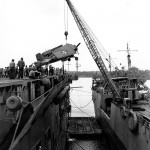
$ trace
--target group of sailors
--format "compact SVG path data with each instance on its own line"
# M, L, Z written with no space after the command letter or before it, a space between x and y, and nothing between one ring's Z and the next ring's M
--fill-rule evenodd
M0 77L2 78L6 78L15 79L16 78L21 79L19 78L23 79L24 73L25 62L24 61L22 57L18 62L16 66L16 64L14 59L13 58L9 64L9 66L4 68L0 68Z
M24 70L25 64L24 60L22 59L24 58L21 58L18 62L16 67L15 64L14 59L13 58L9 65L9 75L10 79L15 79L17 74L18 74L18 77L16 78L21 79L19 78L23 79Z
M52 76L55 75L60 75L64 74L63 70L58 68L55 68L51 65L45 65L45 67L42 66L36 63L29 65L29 68L27 65L26 66L24 61L23 58L21 58L18 62L17 64L16 64L14 59L12 59L9 65L9 67L5 67L4 69L2 68L0 68L0 78L5 78L16 79L31 78L35 78L39 76L46 75Z

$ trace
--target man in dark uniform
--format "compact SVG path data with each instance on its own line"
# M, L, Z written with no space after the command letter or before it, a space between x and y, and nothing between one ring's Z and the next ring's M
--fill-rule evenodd
M9 72L10 70L9 75L10 79L15 79L15 63L13 58L9 65Z
M21 79L19 78L23 79L24 69L25 63L22 57L20 61L19 59L17 66L18 65L19 68L18 79Z
M24 72L25 77L28 77L29 75L29 69L26 64L25 69L25 74Z
M54 75L54 67L50 65L49 68L49 75L52 76Z

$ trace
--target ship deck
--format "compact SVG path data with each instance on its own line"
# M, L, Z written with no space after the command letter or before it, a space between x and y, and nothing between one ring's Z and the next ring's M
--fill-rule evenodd
M20 85L28 81L28 82L33 80L33 79L25 78L23 79L14 79L4 78L0 78L0 87L4 87L14 85ZM38 79L34 79L35 82L35 80L39 80Z
M4 78L0 78L0 87L3 87L5 84L5 86L9 86L13 84L13 85L16 84L21 84L23 81L23 79L12 79Z
M86 137L84 138L91 136L89 137L93 137L100 136L102 132L102 130L99 126L97 122L94 117L70 117L69 128L68 127L69 136L72 138L82 138Z
M142 116L146 117L149 122L150 120L150 107L149 102L143 101L139 101L137 105L133 105L134 109L132 110L136 109L135 110L138 114L142 114ZM140 110L137 111L136 108Z

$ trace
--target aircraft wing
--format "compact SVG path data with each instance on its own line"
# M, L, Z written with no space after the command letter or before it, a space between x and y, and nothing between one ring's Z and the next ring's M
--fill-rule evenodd
M43 65L59 61L60 60L64 61L68 59L69 58L74 56L75 53L76 55L77 50L77 46L78 48L79 44L76 46L77 45L67 44L65 45L61 46L63 45L61 45L54 48L50 50L46 51L41 54L41 53L36 54L37 61L41 61L42 65Z
M73 56L76 52L75 48L76 50L76 45L68 44L67 44L63 46L58 48L51 52L57 57L57 59L65 58L71 56Z

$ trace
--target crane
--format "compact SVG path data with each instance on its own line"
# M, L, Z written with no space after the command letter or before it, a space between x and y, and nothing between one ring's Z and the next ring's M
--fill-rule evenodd
M120 95L114 83L111 78L107 69L100 54L98 50L99 50L97 45L96 42L95 38L92 32L89 28L85 21L84 21L82 17L81 18L77 11L73 5L70 0L66 0L67 3L73 16L76 23L83 38L85 42L87 47L91 54L101 73L106 83L108 84L111 91L113 95L113 97L120 98Z

